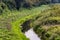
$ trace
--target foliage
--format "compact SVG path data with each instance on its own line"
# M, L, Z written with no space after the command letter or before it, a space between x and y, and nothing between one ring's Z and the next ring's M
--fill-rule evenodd
M21 29L21 24L22 24L26 21L31 19L34 20L31 26L33 25L35 31L40 37L41 35L41 39L44 40L60 40L60 30L59 32L60 28L60 7L59 9L60 5L55 4L57 5L43 5L39 7L35 7L37 8L33 7L33 8L29 10L30 9L21 8L23 10L17 10L15 9L20 9L20 7L21 7L26 4L25 3L28 3L26 5L28 6L26 7L34 6L38 4L39 6L42 1L42 5L43 4L47 1L49 0L22 0L24 1L20 0L16 1L18 0L0 0L1 4L0 2L0 15L1 13L0 18L0 40L30 40L27 38L26 37L22 32ZM49 6L50 6L50 7L49 8ZM15 10L12 10L13 9ZM58 31L58 32L57 33L57 31Z
M46 4L50 3L50 0L0 0L0 1L6 5L6 7L7 5L10 10L14 9L18 9L18 10L22 7L29 8L35 6L40 6L42 4Z
M27 9L23 9L18 11L16 10L9 10L7 6L5 10L4 8L3 14L0 15L0 40L30 40L27 38L26 37L22 32L21 29L21 24L26 21L30 19L32 19L36 16L42 12L40 10L46 10L48 8L49 10L49 6L48 5L44 6L46 5L42 6L37 8L38 7L34 8L30 9L32 10ZM46 7L47 7L47 8L46 9ZM42 8L43 8L44 9L42 9Z
M60 30L59 32L60 28L60 3L59 5L57 4L53 5L49 5L51 6L51 9L47 10L46 10L41 14L40 15L38 19L34 21L34 25L33 23L34 27L35 25L34 30L42 40L60 40Z

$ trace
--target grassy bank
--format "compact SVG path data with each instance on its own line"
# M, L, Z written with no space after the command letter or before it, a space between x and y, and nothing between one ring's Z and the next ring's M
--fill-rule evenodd
M42 14L39 15L38 19L34 21L33 26L34 26L34 30L38 35L41 39L42 40L60 40L60 30L59 32L60 28L60 3L59 5L57 4L49 6L51 7L51 9L43 11Z
M40 14L41 12L50 8L48 5L45 5L40 7L34 8L30 9L32 10L27 9L19 10L21 11L13 10L9 10L6 6L6 8L1 10L2 12L0 16L0 40L30 40L27 38L26 37L21 31L21 26L20 25L24 22L30 19L32 19ZM1 6L0 5L0 7L1 7ZM46 9L46 7L47 7L47 8Z

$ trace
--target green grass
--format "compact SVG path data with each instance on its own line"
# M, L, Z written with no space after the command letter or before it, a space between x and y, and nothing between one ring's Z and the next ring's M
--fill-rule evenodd
M54 4L56 5L52 5L51 8L52 9L46 10L41 14L40 15L38 19L34 21L33 26L34 26L34 30L38 35L41 39L42 40L60 40L60 5L56 4L58 5Z
M51 6L47 5L43 5L39 7L35 7L30 9L31 10L22 8L22 10L17 11L19 10L9 10L8 7L4 7L6 8L4 9L3 10L0 3L0 11L3 11L1 12L0 13L0 40L30 40L27 38L26 37L24 34L23 32L22 34L21 28L21 24L22 24L26 21L31 19L34 20L32 24L33 27L35 31L38 35L40 37L41 37L42 40L60 40L60 30L59 32L60 28L60 23L59 25L60 21L60 7L59 9L60 6L55 4L56 5L49 5ZM57 22L56 23L56 21L57 21ZM58 31L58 32L57 33L57 31Z
M37 16L43 11L51 8L47 5L45 5L43 6L35 8L30 9L32 10L27 9L23 9L19 11L15 10L10 11L8 8L4 9L2 14L0 16L0 29L1 27L0 32L1 36L0 34L0 40L30 40L27 38L26 37L21 31L21 26L20 25L24 22L30 19L33 19ZM47 8L46 9L46 7L47 7Z

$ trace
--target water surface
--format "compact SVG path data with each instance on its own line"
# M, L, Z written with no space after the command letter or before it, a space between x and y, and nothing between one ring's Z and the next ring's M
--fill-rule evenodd
M26 37L30 39L31 40L40 40L40 39L37 35L33 30L34 29L31 29L26 32L25 33Z

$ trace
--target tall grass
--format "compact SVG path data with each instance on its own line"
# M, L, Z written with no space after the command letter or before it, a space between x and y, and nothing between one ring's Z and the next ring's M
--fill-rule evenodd
M5 9L3 13L2 14L1 16L0 14L0 25L1 29L0 30L1 33L0 38L1 36L0 40L28 40L25 35L21 32L21 26L20 25L27 20L32 19L34 19L34 17L38 16L41 12L45 10L49 9L51 8L47 5L45 5L37 8L33 8L29 10L30 9L25 9L17 11L18 10L14 10L10 11L9 9ZM6 31L5 32L5 30L6 30ZM2 35L2 33L3 33L3 34Z
M36 21L35 19L33 26L34 24L34 30L38 35L41 39L42 40L60 40L59 36L60 38L60 30L59 32L60 28L60 5L56 4L53 5L51 5L51 9L47 10L46 10L41 14L40 15L38 19Z

